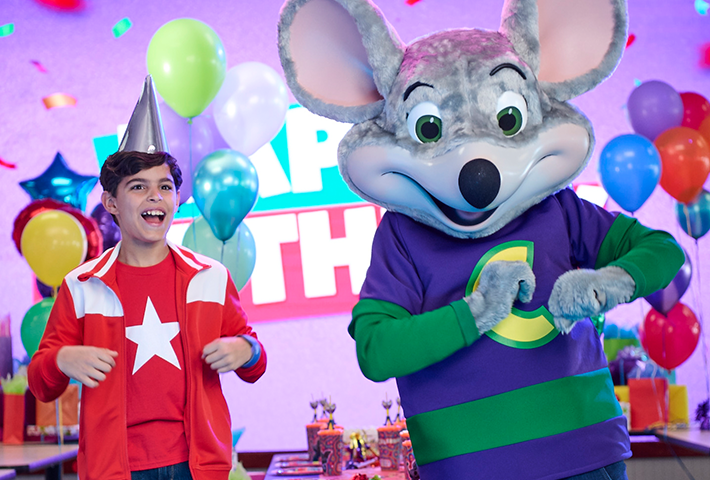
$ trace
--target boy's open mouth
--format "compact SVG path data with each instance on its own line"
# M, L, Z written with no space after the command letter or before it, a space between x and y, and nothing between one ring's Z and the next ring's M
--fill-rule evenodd
M165 212L155 209L153 210L149 210L142 213L141 215L144 220L151 225L161 225L165 218Z

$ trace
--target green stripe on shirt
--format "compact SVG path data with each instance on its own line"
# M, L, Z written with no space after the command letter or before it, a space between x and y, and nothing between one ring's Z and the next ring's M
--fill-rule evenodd
M417 463L422 465L455 456L504 446L558 434L600 423L623 414L614 395L613 384L607 367L595 371L538 384L474 401L420 414L407 418L407 427L410 432Z

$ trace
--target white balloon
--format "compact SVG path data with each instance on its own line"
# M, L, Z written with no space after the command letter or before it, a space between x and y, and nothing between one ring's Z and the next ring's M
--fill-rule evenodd
M225 79L213 102L213 116L219 132L232 149L249 156L272 139L282 128L289 103L288 93L284 82L280 75L272 68L259 62L245 62L234 67L227 71Z

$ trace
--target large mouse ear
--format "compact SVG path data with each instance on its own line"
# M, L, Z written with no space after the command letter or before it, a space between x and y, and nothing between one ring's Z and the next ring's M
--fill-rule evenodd
M535 72L543 90L551 97L561 101L566 101L590 90L607 78L616 67L624 50L627 38L626 0L507 0L504 7L500 31L510 39L516 51Z
M384 108L384 101L395 79L403 58L403 45L393 28L388 24L379 10L367 0L290 0L282 8L279 26L279 53L287 82L293 94L303 106L317 114L342 122L359 123L378 116Z

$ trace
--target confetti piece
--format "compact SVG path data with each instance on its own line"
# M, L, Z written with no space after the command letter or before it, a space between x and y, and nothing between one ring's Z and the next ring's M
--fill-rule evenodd
M697 12L701 15L707 15L708 11L710 7L710 3L707 2L703 0L695 0L695 4L694 5Z
M30 62L41 72L43 73L47 73L48 71L39 61L35 60L31 60Z
M74 11L83 9L85 5L83 0L37 0L38 4L39 3L57 10Z
M710 68L710 43L706 43L708 44L704 44L701 48L701 54L700 67L703 68Z
M118 38L125 34L131 27L132 23L128 17L125 17L115 24L112 29L114 37Z
M406 3L411 6L419 2L421 0L406 0Z
M47 110L54 108L70 106L76 106L77 100L73 96L63 93L56 93L43 98L42 100Z
M15 169L16 167L16 165L5 161L1 158L0 159L0 166L2 166L11 169Z
M0 37L3 37L11 35L14 31L14 23L8 23L10 24L1 25L0 28Z
M641 85L643 83L638 79L634 79L634 83L635 87L637 87Z
M634 42L636 38L635 34L631 33L628 37L627 39L626 48L628 48Z

